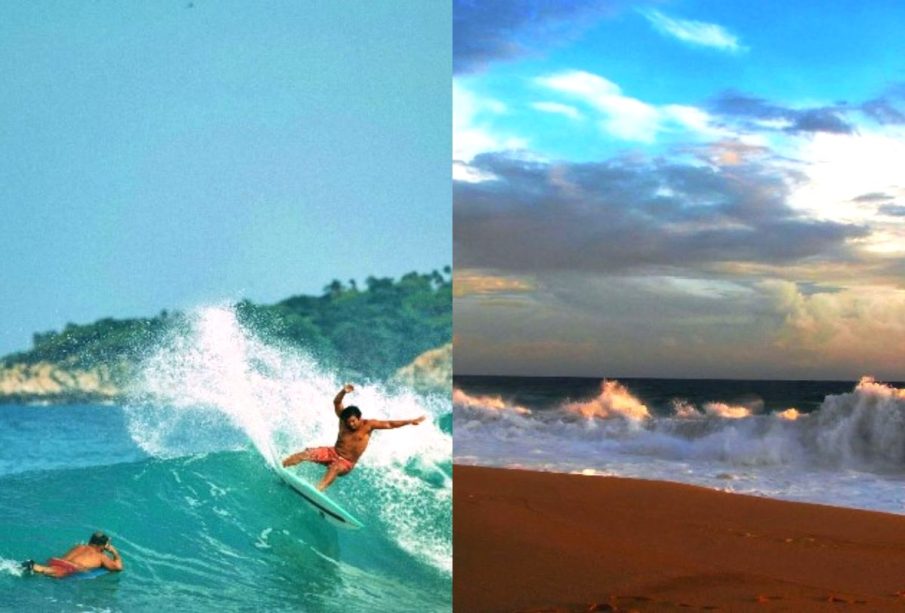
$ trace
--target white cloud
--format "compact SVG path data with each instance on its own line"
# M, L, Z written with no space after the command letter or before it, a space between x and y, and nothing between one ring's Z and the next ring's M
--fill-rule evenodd
M698 132L712 132L714 136L722 136L723 134L712 127L709 114L699 108L683 105L667 105L661 108L664 115L673 119L684 126Z
M525 149L528 144L525 139L497 133L490 125L490 118L506 113L508 109L504 103L494 99L481 97L463 86L458 80L453 80L453 165L452 174L454 179L473 182L487 180L493 177L475 170L468 165L477 155L487 152L509 150Z
M624 94L618 85L599 75L579 70L572 70L536 78L536 83L544 87L572 97L586 104L602 115L601 128L608 133L621 139L634 142L653 143L659 134L665 131L678 129L692 132L696 137L711 138L725 137L729 134L725 130L715 127L707 113L695 107L679 105L656 106Z
M905 155L905 129L885 127L882 132L872 131L860 126L857 134L817 133L805 139L793 139L788 155L805 163L802 169L807 178L790 195L789 204L819 219L863 224L871 228L873 235L864 241L864 246L869 250L882 253L905 252L905 229L900 218L879 216L874 205L855 200L859 195L880 192L899 197L905 196L905 180L902 176L901 165Z
M723 51L734 53L748 50L739 43L736 36L732 34L720 25L698 21L672 18L656 10L640 11L651 23L657 31L689 44L714 48Z
M577 109L571 106L555 102L542 101L534 103L530 106L535 109L542 112L561 115L574 120L584 119L582 113Z
M637 99L623 95L620 88L609 80L594 74L582 71L569 71L536 79L539 84L550 89L573 96L588 104L604 115L603 126L606 131L625 140L653 143L660 128L660 115L656 108Z

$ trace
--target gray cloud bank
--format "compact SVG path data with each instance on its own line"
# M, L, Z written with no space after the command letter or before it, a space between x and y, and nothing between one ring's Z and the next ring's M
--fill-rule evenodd
M492 62L514 59L546 47L558 44L576 37L600 18L614 11L622 2L615 0L582 1L573 0L455 0L453 8L453 40L454 74L461 74L479 71Z
M711 109L722 115L761 120L783 120L789 123L782 130L789 132L823 132L848 134L854 132L854 127L842 118L841 113L846 107L819 107L803 109L794 109L771 103L763 99L732 91L727 91L718 96L711 104Z
M861 110L881 125L888 125L905 124L905 83L895 83L887 88L885 92L879 96L860 105Z
M455 302L457 372L544 375L795 378L856 378L866 373L888 379L905 367L905 293L900 291L904 259L864 250L860 240L871 234L868 226L816 219L788 204L791 194L806 180L787 159L730 144L683 150L684 158L622 156L599 162L548 162L517 153L483 154L470 163L481 175L495 178L477 183L454 181L454 252L457 271L477 271L495 282L484 286L501 288L497 295L463 291ZM904 213L892 194L871 190L852 199L890 217ZM714 165L729 146L733 163ZM531 279L514 290L510 279Z
M806 108L792 108L732 90L726 91L715 97L709 104L710 110L726 118L736 118L754 121L783 120L786 125L777 129L792 133L807 133L822 132L840 134L850 134L856 131L855 126L845 118L845 114L855 111L859 111L881 125L905 124L905 85L899 84L887 88L882 95L856 105L841 102L835 105ZM762 130L766 127L761 125L756 127Z
M483 268L522 273L563 270L603 273L635 273L647 271L707 268L724 261L781 265L817 257L840 260L852 257L846 241L868 235L863 226L808 219L788 205L785 200L798 177L791 171L756 163L720 168L659 160L641 161L619 158L598 163L547 163L519 160L503 154L483 154L471 163L480 171L497 176L497 180L478 183L454 182L454 236L456 265L465 268Z

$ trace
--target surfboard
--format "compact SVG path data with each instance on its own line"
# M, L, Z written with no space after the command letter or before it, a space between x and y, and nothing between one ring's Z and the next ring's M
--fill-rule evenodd
M277 463L274 469L279 477L288 485L304 500L313 507L315 511L319 513L321 517L336 525L349 529L361 529L364 525L359 520L337 503L305 480Z
M102 567L86 571L71 574L60 578L62 580L76 580L93 579L110 573L110 571Z

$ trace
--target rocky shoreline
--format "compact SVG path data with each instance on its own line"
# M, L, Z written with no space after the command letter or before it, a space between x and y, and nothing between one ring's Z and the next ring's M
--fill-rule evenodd
M68 364L57 364L46 361L32 363L14 363L0 367L0 403L15 404L70 404L90 402L109 402L122 398L125 393L124 381L128 367L124 365L112 366L104 364L89 368L82 368Z
M393 382L416 390L423 393L444 392L451 393L452 385L452 342L441 347L424 352L417 357L408 365L398 370L392 378Z
M32 363L19 362L0 366L0 404L56 404L109 403L123 401L129 392L129 382L134 370L128 363L104 364L86 368L72 364L41 361ZM452 389L452 344L424 352L408 365L398 370L392 379L393 383L410 387L422 393L439 392Z

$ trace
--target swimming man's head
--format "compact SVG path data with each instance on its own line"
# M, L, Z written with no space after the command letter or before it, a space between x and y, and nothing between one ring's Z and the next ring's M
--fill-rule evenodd
M95 531L92 535L89 540L89 545L104 548L109 542L109 538L104 532L100 531Z

